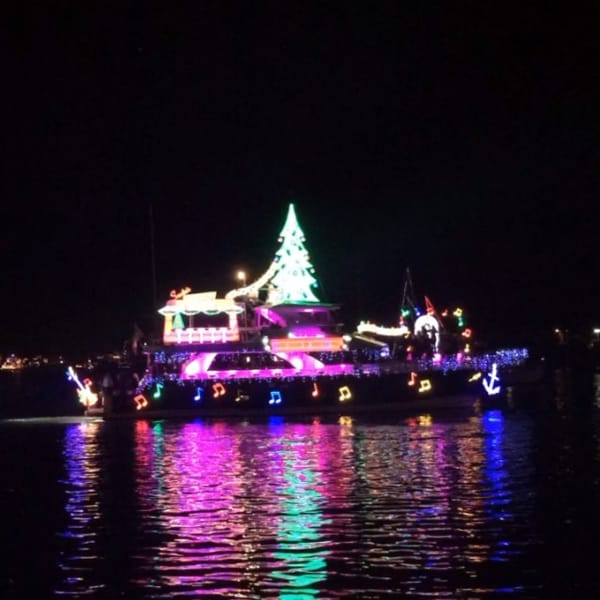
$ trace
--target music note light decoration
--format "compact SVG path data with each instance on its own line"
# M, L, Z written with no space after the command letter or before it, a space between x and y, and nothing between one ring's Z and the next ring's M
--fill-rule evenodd
M431 390L432 389L432 385L430 380L428 379L424 379L419 381L420 385L418 391L419 393L423 393Z
M343 386L339 388L339 402L343 402L352 398L352 394L350 388L347 386Z
M269 405L281 404L282 400L281 392L278 390L271 390L270 393Z
M134 398L134 400L136 404L136 410L140 410L148 406L148 401L144 395L142 394L137 394Z
M247 401L250 399L250 395L246 393L241 389L238 389L237 396L236 394L235 401L238 402Z
M414 386L416 382L417 378L417 373L415 372L411 372L410 374L410 378L408 382L408 386Z
M216 398L222 396L224 396L226 392L226 388L225 387L222 383L218 382L214 384L213 385L212 387L213 391L213 397Z

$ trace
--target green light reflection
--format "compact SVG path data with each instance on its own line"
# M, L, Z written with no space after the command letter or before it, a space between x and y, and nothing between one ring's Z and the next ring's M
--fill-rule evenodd
M313 599L319 594L319 590L315 585L327 579L327 564L325 558L330 552L326 549L321 529L327 522L323 519L321 507L324 501L323 495L319 490L322 483L315 474L314 464L318 464L318 457L312 454L318 451L319 445L311 445L310 440L302 444L288 439L282 450L284 466L284 478L287 484L279 493L283 500L281 506L283 516L277 528L278 544L273 556L282 562L281 568L272 572L273 577L283 582L279 597L288 600Z

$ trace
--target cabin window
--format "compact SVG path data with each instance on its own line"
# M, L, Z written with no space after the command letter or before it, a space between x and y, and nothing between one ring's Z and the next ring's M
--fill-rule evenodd
M206 315L201 313L187 317L188 327L197 328L214 328L229 327L229 316L225 313L219 313L215 315Z

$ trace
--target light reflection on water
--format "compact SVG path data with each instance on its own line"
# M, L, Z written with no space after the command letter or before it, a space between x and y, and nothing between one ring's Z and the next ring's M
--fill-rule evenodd
M534 542L531 493L514 493L531 479L530 430L518 420L510 424L510 440L506 440L506 419L501 411L490 411L466 420L441 422L427 415L390 425L360 425L347 416L336 423L288 423L275 418L265 424L210 422L147 422L66 424L64 431L65 507L68 519L61 538L61 579L55 592L64 595L110 595L116 591L153 598L194 595L241 598L424 597L482 597L501 591L515 597L525 590L522 574L511 564Z

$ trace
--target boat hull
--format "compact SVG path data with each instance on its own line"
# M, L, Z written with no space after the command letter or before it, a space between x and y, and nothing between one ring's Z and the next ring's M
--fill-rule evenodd
M224 379L192 382L166 381L159 386L152 386L142 394L131 391L114 397L110 413L105 412L104 417L119 416L217 416L288 414L292 415L330 413L349 414L359 412L380 411L427 410L431 408L495 405L505 401L504 388L490 397L479 380L471 381L472 373L468 371L436 372L421 372L417 378L405 373L374 375L279 379L245 381Z

